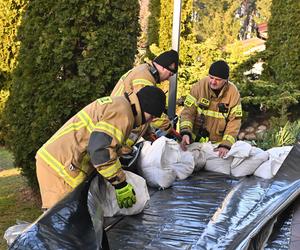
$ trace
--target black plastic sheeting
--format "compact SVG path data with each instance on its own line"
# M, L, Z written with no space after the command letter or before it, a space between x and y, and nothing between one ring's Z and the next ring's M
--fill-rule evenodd
M294 205L290 205L288 209L284 210L277 218L277 220L274 226L271 234L264 248L266 250L280 249L281 250L288 250L289 248L289 244L291 240L291 232L292 222L294 210Z
M221 210L207 226L196 245L195 249L242 249L247 249L251 244L251 240L263 227L267 223L284 209L296 198L300 191L300 169L299 165L300 159L300 146L299 144L293 148L281 167L274 179L266 180L252 176L253 177L243 179L227 196Z
M100 210L94 210L89 213L87 198L91 181L96 176L95 172L90 178L81 184L61 201L57 203L54 207L49 210L19 236L16 239L12 244L9 249L24 250L80 250L78 249L93 250L102 249L102 233L103 217ZM97 221L97 223L94 227L93 221ZM96 204L99 201L95 201Z
M201 173L186 180L175 183L172 188L162 191L155 192L151 197L150 206L140 215L124 218L107 231L111 249L235 249L257 249L265 246L277 220L277 215L287 207L296 197L300 191L300 145L296 145L291 151L275 178L267 180L253 176L244 178L239 181L230 177L211 173ZM279 249L285 249L281 246L288 244L285 236Z
M286 209L300 192L300 145L295 145L274 179L266 180L252 176L240 179L215 173L201 172L185 180L175 182L171 188L161 191L150 189L151 200L141 215L111 218L104 220L110 248L111 250L124 249L219 249L256 249L265 247L265 249L288 249L292 214ZM15 240L9 249L58 249L73 250L83 249L88 250L101 249L103 219L102 215L101 200L105 196L97 189L98 185L101 191L102 180L98 175L94 175L77 187L73 192L42 216Z

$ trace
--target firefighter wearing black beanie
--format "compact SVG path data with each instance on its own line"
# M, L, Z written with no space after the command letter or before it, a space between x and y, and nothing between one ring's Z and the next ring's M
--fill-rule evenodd
M153 62L154 62L167 69L173 73L176 74L178 70L178 66L179 56L177 51L173 50L169 50L162 53L155 58L154 58Z
M139 100L142 112L146 112L155 117L160 117L165 109L166 103L166 96L165 94L160 88L152 86L146 86L136 93Z
M212 64L211 65L209 71L209 75L221 78L222 79L227 80L229 77L229 68L228 64L224 61L222 60L218 60L220 61L217 61Z
M237 88L233 83L229 81L229 65L223 60L219 60L213 63L212 63L209 69L209 75L199 80L200 81L192 86L190 92L187 96L184 103L184 108L181 113L180 122L180 132L182 136L181 145L182 149L186 150L188 145L193 142L210 142L219 144L216 150L221 158L225 157L233 144L235 143L241 126L242 110L240 94Z

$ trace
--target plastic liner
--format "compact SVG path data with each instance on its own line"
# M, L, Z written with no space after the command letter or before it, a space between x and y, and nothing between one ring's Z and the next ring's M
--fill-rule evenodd
M281 244L288 245L288 225L284 231L280 225L280 215L300 192L300 169L297 165L300 161L300 145L296 145L292 150L274 179L266 180L253 176L248 178L239 179L215 173L202 172L183 181L175 182L172 188L160 191L151 190L151 199L148 207L140 215L112 218L105 223L111 249L217 249L257 249L267 245L271 249L284 249ZM101 199L94 193L101 184L101 178L96 173L80 185L63 200L49 210L21 234L16 239L9 249L28 249L32 250L55 249L74 250L80 249L91 250L104 249L102 241L106 243L102 228L103 222L101 206ZM278 240L279 236L272 239L272 235L279 227L284 236Z
M111 227L107 226L107 234L111 250L112 249L186 249L195 244L212 216L218 207L223 201L226 195L237 183L240 180L236 178L230 178L222 174L205 172L200 175L194 176L185 180L176 182L171 188L152 193L149 205L141 214L134 216L128 216L121 219Z
M284 210L278 217L278 219L272 231L272 233L269 238L264 248L264 250L274 250L272 249L288 250L291 239L291 229L294 210L294 205L290 205L288 209Z
M122 218L106 229L111 249L219 249L256 249L273 243L275 249L283 249L282 246L276 248L275 240L270 241L273 229L277 228L278 223L277 216L296 198L300 191L300 170L297 166L300 161L300 145L295 145L274 179L268 180L253 176L244 178L240 180L214 173L201 172L183 181L177 182L169 189L155 192L151 197L150 206L140 215ZM288 245L288 241L284 240L282 244ZM290 230L285 230L287 235Z
M265 224L269 222L290 204L296 198L300 191L300 169L298 165L300 161L300 145L298 144L293 148L281 167L277 174L273 179L265 180L256 177L246 178L235 187L231 191L226 198L220 211L209 223L205 229L198 242L195 249L242 249L246 249L251 245L251 241L261 230Z
M88 193L91 181L96 176L95 180L98 182L99 176L95 172L90 178L78 186L77 188L44 214L35 222L21 234L20 234L12 244L9 249L27 250L53 250L63 249L66 250L79 250L77 249L93 250L102 249L102 231L103 217L100 210L94 208L99 206L99 200L95 200L90 215L87 202ZM93 221L97 224L93 225ZM106 243L104 235L104 243ZM93 196L92 192L90 195Z

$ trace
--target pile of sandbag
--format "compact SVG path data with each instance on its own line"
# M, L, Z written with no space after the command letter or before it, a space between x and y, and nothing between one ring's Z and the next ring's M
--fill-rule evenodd
M162 189L170 187L176 179L185 179L193 173L195 164L193 154L190 152L181 150L180 145L175 141L162 136L156 140L152 143L148 141L145 141L138 160L138 170L139 174L145 178L149 186L154 187L162 188Z
M231 149L224 158L220 158L217 151L215 151L217 145L211 144L210 142L206 143L194 143L188 146L188 150L192 152L195 158L194 160L198 165L198 169L203 168L208 171L217 172L239 177L255 174L254 175L264 178L269 179L275 176L281 165L293 146L277 147L265 151L257 147L252 146L248 143L241 141L237 141L231 148Z
M275 147L270 149L265 152L267 152L269 156L268 160L264 162L258 167L254 173L254 175L267 179L270 179L274 177L280 168L282 164L288 155L292 148L292 146L284 146L282 147Z
M180 146L176 141L165 137L161 137L153 142L145 142L138 160L138 168L139 174L145 178L149 186L156 187L164 189L170 187L176 179L185 179L193 173L202 169L234 176L237 177L247 176L252 174L264 178L269 179L275 176L281 165L293 146L279 147L270 149L265 151L257 147L252 146L248 143L243 141L237 141L231 148L225 157L220 158L216 149L218 145L210 143L193 143L188 146L188 151L183 151Z

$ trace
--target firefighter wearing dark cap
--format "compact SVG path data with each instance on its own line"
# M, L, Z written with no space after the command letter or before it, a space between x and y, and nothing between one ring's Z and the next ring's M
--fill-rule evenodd
M180 132L182 136L181 146L183 150L187 150L185 146L193 142L205 142L210 141L218 144L217 150L220 157L224 157L235 142L241 125L242 111L240 96L239 92L235 85L229 81L229 66L225 61L220 60L213 63L210 67L208 76L202 79L191 88L190 94L186 97L181 115L180 124Z
M151 63L147 63L137 66L130 70L121 77L111 93L111 96L120 96L125 93L129 93L136 92L140 89L145 86L155 86L159 83L169 79L173 75L177 73L179 59L177 51L173 50L169 50L162 53L155 58ZM155 119L150 125L156 129L158 128L161 130L168 132L172 127L171 123L167 116L164 113L161 118ZM131 146L137 141L137 134L141 134L138 131L143 130L144 132L148 129L144 127L140 127L139 129L130 136L130 140L128 141L128 145Z
M151 122L153 118L160 117L165 108L166 96L162 90L153 86L146 86L136 93L132 93L116 97L104 97L96 100L88 105L80 111L62 126L38 151L36 157L36 169L42 200L42 207L46 209L51 207L79 184L96 168L97 172L101 175L114 186L117 200L120 207L131 207L136 201L135 193L132 186L126 182L126 178L119 160L120 154L120 149L125 143L132 129ZM90 159L90 164L84 164L87 154Z

